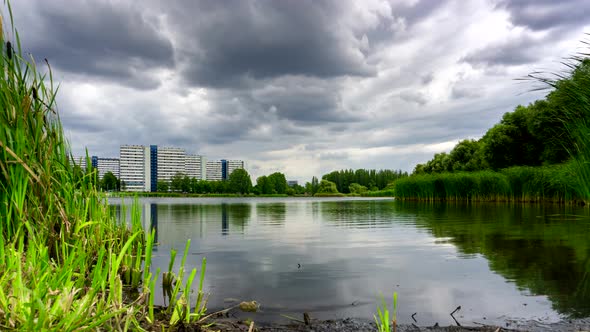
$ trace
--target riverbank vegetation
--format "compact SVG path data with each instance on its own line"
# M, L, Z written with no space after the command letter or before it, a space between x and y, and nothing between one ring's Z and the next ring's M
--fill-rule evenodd
M533 73L528 78L551 88L551 92L543 99L525 106L517 106L513 112L505 113L500 122L491 128L478 140L464 140L458 143L450 153L435 154L434 158L424 164L417 164L411 177L395 181L394 194L398 199L436 200L531 201L573 202L590 199L590 63L589 54L580 54L568 59L566 63L568 71L548 78L539 73Z
M205 300L200 286L195 295L191 295L192 283L198 271L194 270L183 280L185 254L179 271L167 271L167 280L175 280L167 308L154 307L154 291L157 280L165 279L150 270L154 233L146 234L141 225L139 209L133 208L131 221L118 222L97 190L96 172L84 172L73 164L70 150L64 135L56 108L56 93L49 61L38 67L33 59L23 57L17 31L13 28L11 11L8 3L9 23L0 15L0 76L0 106L0 183L0 271L0 329L36 331L45 330L101 330L158 329L195 323L203 318ZM202 287L205 263L200 274Z

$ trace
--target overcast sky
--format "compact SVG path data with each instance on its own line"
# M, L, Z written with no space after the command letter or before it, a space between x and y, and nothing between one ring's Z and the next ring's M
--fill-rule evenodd
M57 106L75 155L82 154L86 146L91 154L116 158L120 144L179 146L212 159L244 159L253 178L276 171L284 172L288 178L303 181L338 168L367 168L412 170L416 163L428 161L435 152L449 151L459 139L478 138L505 113L544 95L529 92L532 86L514 81L535 70L556 70L561 59L581 49L581 41L590 30L590 0L441 1L411 0L340 0L196 1L12 0L14 15L24 50L39 60L48 58L60 87Z

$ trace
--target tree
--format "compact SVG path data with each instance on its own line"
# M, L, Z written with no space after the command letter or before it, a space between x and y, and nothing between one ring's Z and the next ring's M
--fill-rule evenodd
M322 180L319 185L318 192L319 193L338 193L338 191L335 183L327 180Z
M169 183L166 181L158 181L157 184L157 191L160 192L168 192L169 190Z
M311 195L315 195L318 192L319 188L319 182L317 177L313 176L311 182Z
M181 192L183 191L183 187L185 187L184 182L185 175L181 172L177 172L171 179L170 184L170 190L176 192Z
M352 183L349 187L349 189L350 193L357 194L361 194L367 191L367 187L361 185L357 183Z
M236 169L230 174L229 181L229 190L235 193L246 194L250 193L252 188L252 184L250 176L246 170L242 169Z
M103 178L100 182L100 186L102 190L108 191L119 190L120 188L120 183L119 181L113 173L109 171L104 174Z
M285 194L288 186L287 183L286 178L284 174L279 172L275 172L268 176L268 180L272 183L273 188L276 194Z

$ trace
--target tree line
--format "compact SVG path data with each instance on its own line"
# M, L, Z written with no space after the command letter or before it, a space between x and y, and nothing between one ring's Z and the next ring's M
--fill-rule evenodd
M347 194L350 193L360 193L363 191L374 191L386 189L387 185L402 177L407 177L409 173L398 170L391 170L359 169L355 170L349 169L336 171L323 175L322 179L329 181L334 183L338 192Z
M580 123L590 123L590 112L583 110L584 100L571 93L572 88L585 93L586 103L589 98L588 87L584 87L590 70L590 60L586 59L578 64L569 76L558 81L553 85L554 89L544 99L536 101L526 106L519 105L511 112L505 113L499 123L490 128L480 140L462 140L448 153L439 153L426 163L415 165L414 174L422 174L463 171L497 170L515 166L533 166L552 165L565 162L570 159L574 132L572 129Z

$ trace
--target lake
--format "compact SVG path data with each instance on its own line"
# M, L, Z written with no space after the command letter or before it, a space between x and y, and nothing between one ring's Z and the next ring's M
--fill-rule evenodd
M207 268L204 288L209 295L209 311L235 305L237 300L255 300L261 304L261 312L254 314L234 313L261 322L285 321L284 314L300 318L303 312L309 312L313 318L328 319L351 317L372 319L382 295L391 306L392 293L397 291L399 299L398 322L411 323L414 312L419 325L454 325L450 312L461 306L455 316L460 323L471 325L475 322L501 324L509 320L555 321L567 317L590 317L590 214L586 208L551 205L491 204L436 204L394 201L390 199L333 198L139 198L145 230L155 226L157 246L154 250L153 269L167 270L170 248L178 249L177 270L187 239L192 240L186 269L199 268L203 257L207 257ZM130 205L134 200L110 198L110 203L120 215L129 214L129 208L122 209L121 205ZM163 303L162 293L158 292L156 302Z

